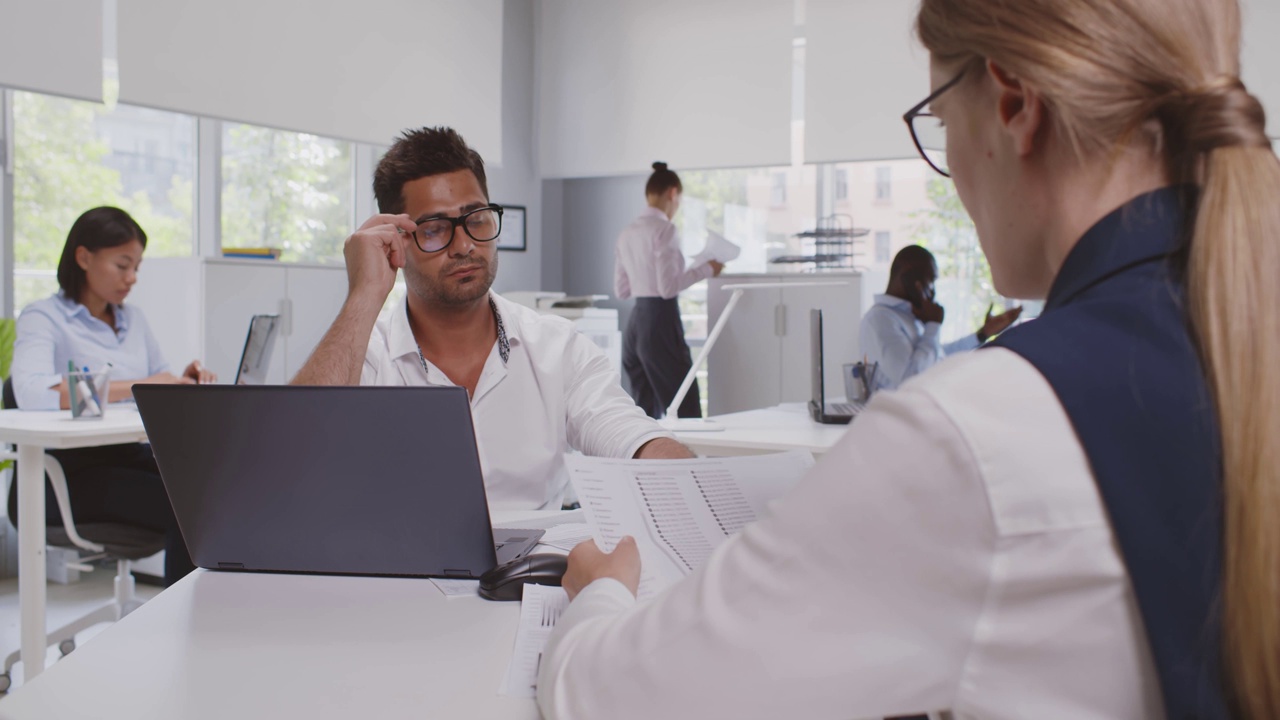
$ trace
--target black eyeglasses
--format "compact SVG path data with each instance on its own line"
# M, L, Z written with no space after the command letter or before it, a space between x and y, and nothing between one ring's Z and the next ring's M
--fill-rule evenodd
M904 114L903 118L909 128L914 143L920 154L933 169L945 177L951 177L946 162L946 131L941 119L923 110L945 92L960 82L968 69L965 69Z
M490 204L455 217L443 216L432 217L417 223L417 230L413 233L417 246L425 253L435 253L446 249L451 243L457 227L461 226L467 235L476 242L489 242L497 238L501 231L503 208L496 204Z

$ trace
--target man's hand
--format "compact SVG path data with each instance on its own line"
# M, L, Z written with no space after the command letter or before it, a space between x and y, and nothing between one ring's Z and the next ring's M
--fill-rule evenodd
M657 438L642 445L634 455L634 459L685 459L697 457L687 446L671 438Z
M725 267L724 263L714 260L709 260L707 264L712 268L713 272L713 277L719 277Z
M416 226L407 215L378 214L369 219L345 241L344 254L349 282L349 297L357 297L378 303L384 301L393 288L397 270L405 266Z
M916 282L914 286L914 295L911 301L913 315L922 322L935 322L940 324L944 321L945 311L944 307L934 302L934 294L932 290L926 292L923 282Z
M990 305L983 324L977 333L979 342L984 342L990 338L1002 332L1014 323L1019 317L1022 311L1021 305L998 315L992 316L994 305Z
M567 570L562 580L562 585L571 600L588 585L595 580L603 578L612 578L621 582L635 595L638 590L641 566L640 556L634 539L628 536L621 539L612 553L607 554L600 550L594 540L588 540L577 545L569 554Z

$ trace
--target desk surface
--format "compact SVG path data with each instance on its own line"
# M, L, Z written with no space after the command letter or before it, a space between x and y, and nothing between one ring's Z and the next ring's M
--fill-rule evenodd
M539 713L532 700L498 696L514 643L521 604L491 602L475 597L446 598L428 579L414 579L209 572L200 570L172 586L0 702L0 718L137 719L307 718L311 720L399 717L538 719ZM503 513L494 520L503 526L548 526L553 522L524 522L519 516L552 520L549 513ZM582 522L581 513L555 513L555 522Z
M144 441L146 434L139 414L135 406L127 403L110 405L100 419L73 420L69 410L53 411L0 410L0 443L15 444L34 444L44 448L61 449Z
M799 449L821 455L835 445L848 429L848 425L827 425L813 421L804 404L796 403L767 408L715 416L709 419L724 426L725 430L716 432L675 432L676 438L699 454L717 456L754 454Z

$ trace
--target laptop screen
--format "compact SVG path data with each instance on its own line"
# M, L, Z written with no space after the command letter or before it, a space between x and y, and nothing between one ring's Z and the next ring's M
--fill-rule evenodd
M822 324L822 310L814 308L810 310L811 333L811 395L814 405L819 408L825 408L824 370Z
M279 323L279 315L255 315L252 319L236 374L235 385L262 385L266 384L270 361Z

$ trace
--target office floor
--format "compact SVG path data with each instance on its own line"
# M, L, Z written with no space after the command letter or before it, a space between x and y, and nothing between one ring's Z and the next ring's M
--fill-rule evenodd
M113 594L114 564L109 567L100 566L90 573L82 573L80 582L64 585L52 583L47 584L47 623L50 628L60 627L110 601ZM0 580L0 661L11 652L17 649L20 643L18 582L16 578ZM88 629L77 636L77 645L82 646L111 625L106 623ZM158 595L162 588L138 583L135 591L141 599L148 600ZM22 664L15 666L12 676L13 689L21 686L23 674ZM48 649L46 667L52 666L61 656L56 647Z

